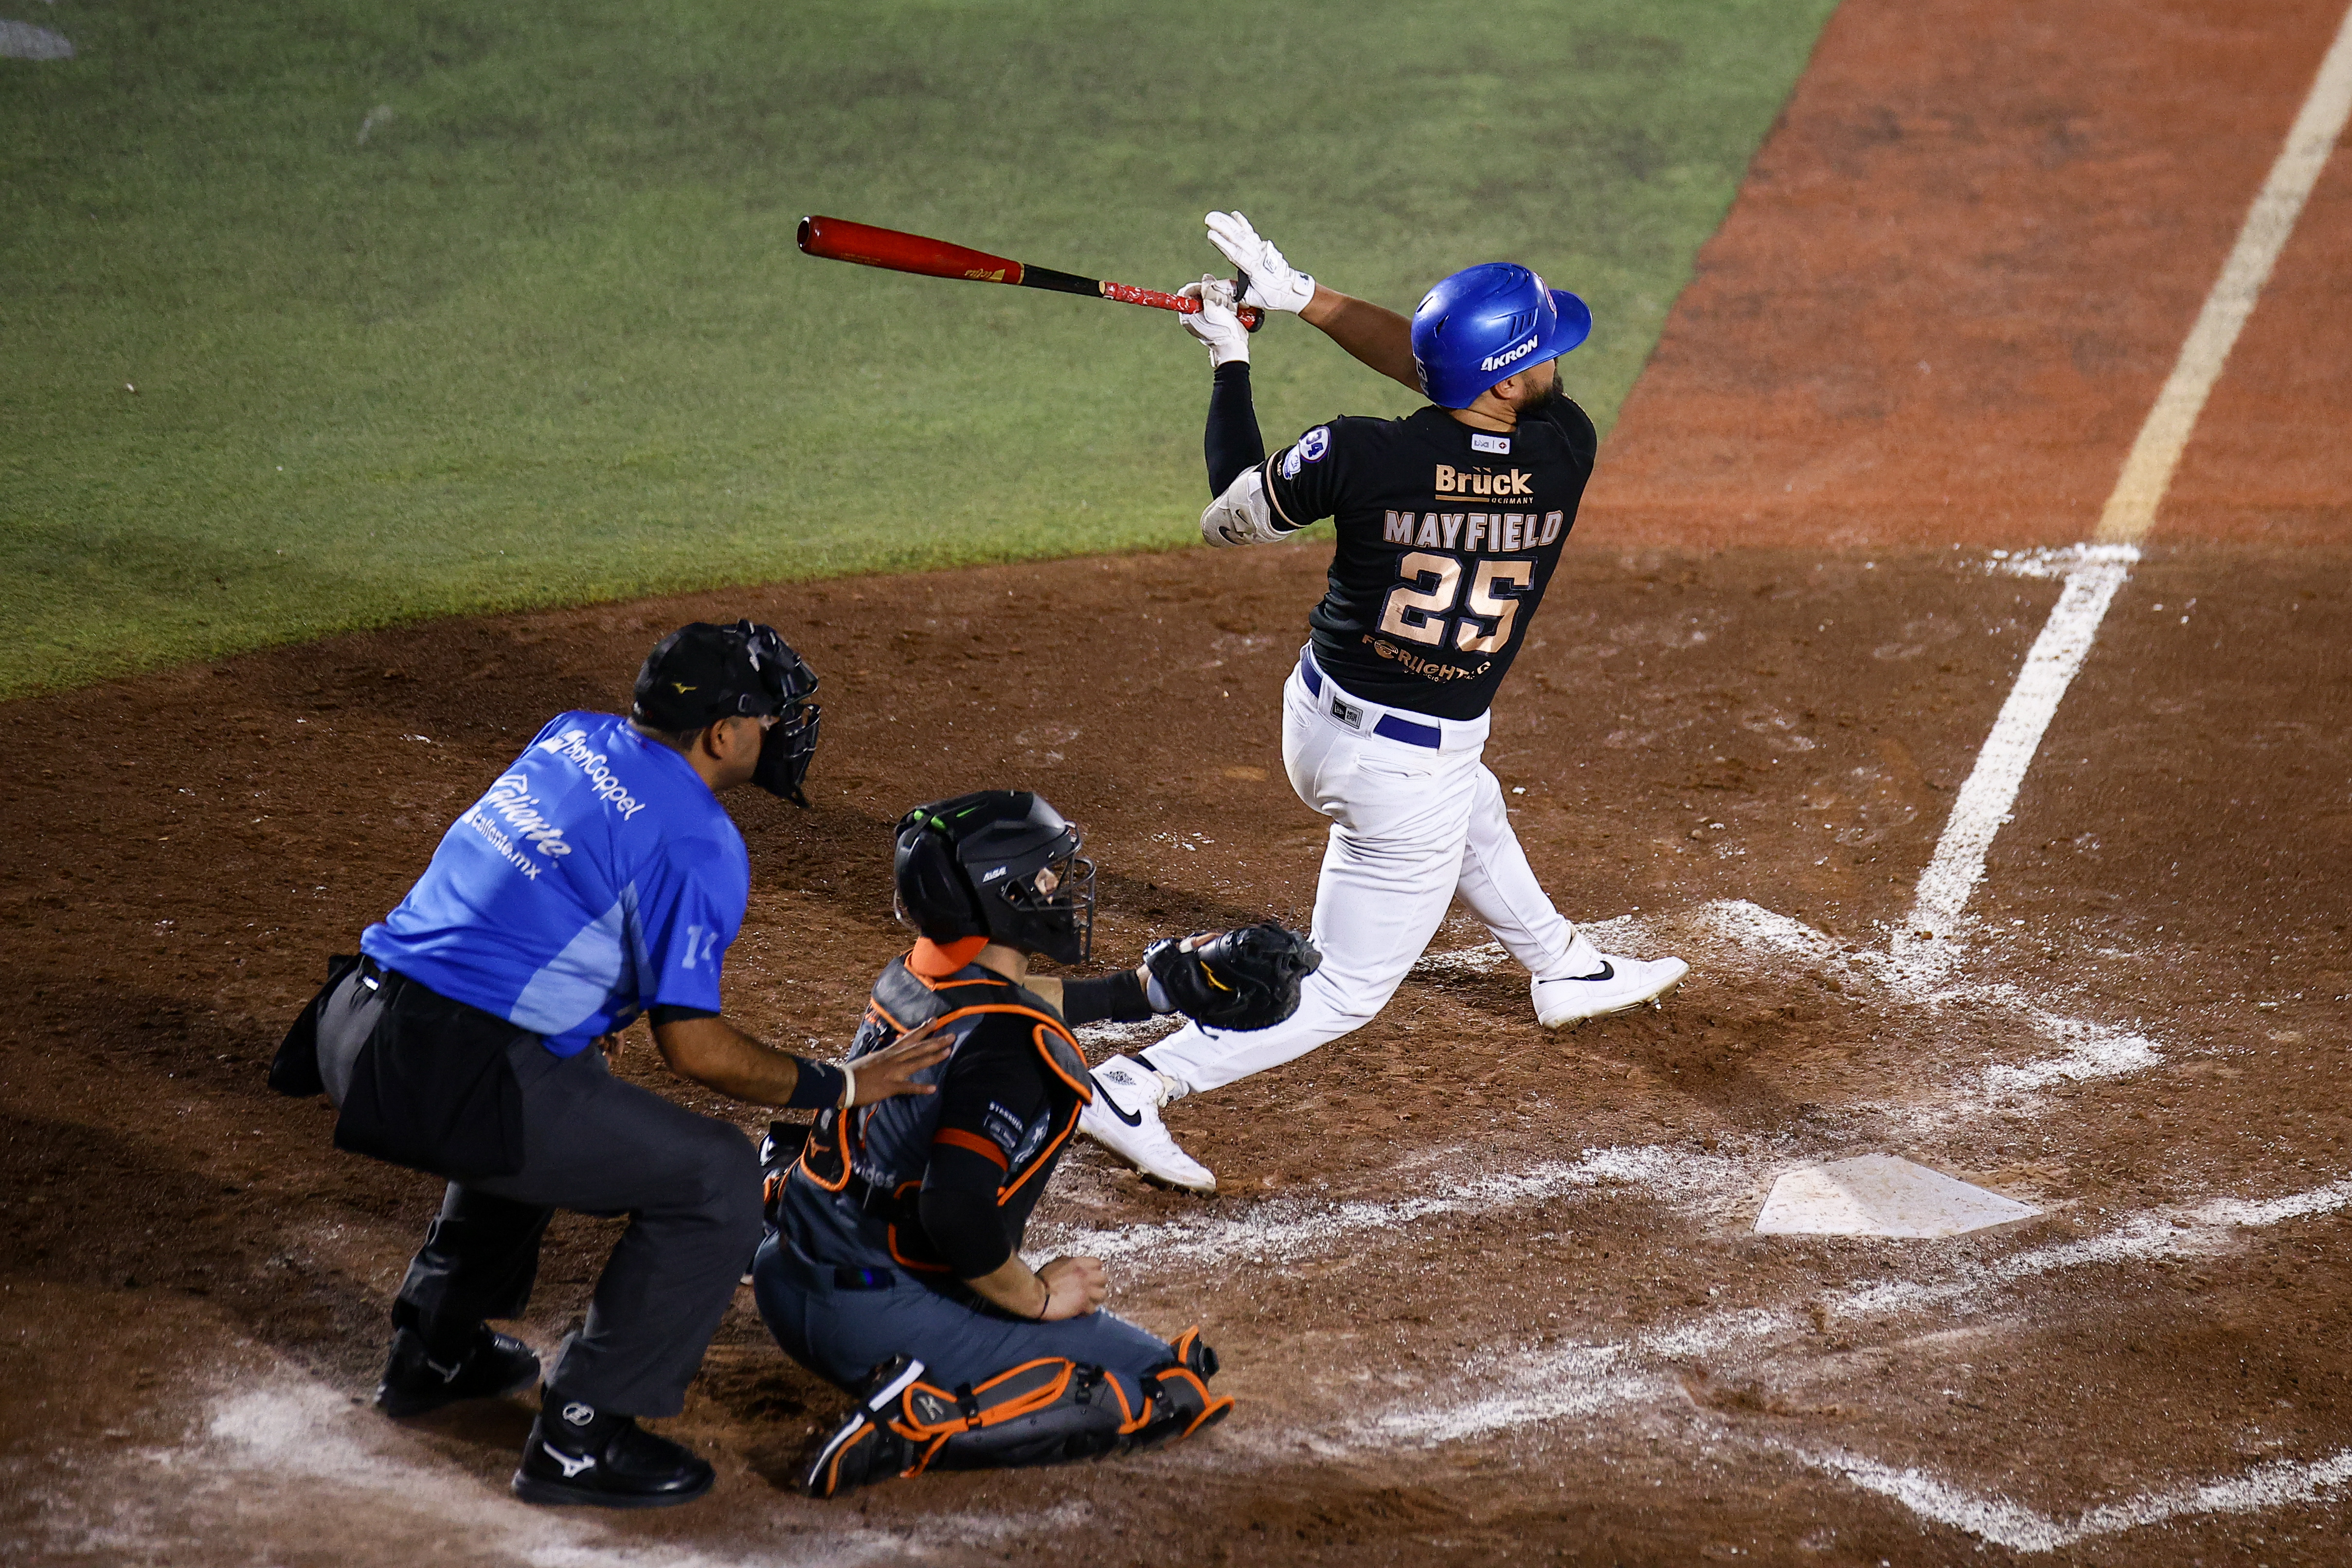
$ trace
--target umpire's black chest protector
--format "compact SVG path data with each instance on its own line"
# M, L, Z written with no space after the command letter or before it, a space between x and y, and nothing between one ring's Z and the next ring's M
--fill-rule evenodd
M1591 422L1572 401L1562 398L1528 415L1510 433L1477 431L1433 406L1399 420L1347 417L1314 428L1265 461L1265 488L1279 524L1294 527L1333 517L1338 536L1326 594L1308 616L1316 659L1345 689L1373 701L1444 719L1470 721L1485 712L1516 657L1557 564L1593 468L1598 442Z
M991 971L971 963L940 978L918 974L902 957L887 967L873 987L868 1006L847 1058L852 1063L937 1020L953 1043L948 1058L918 1075L919 1081L939 1083L961 1052L973 1050L1035 1052L1048 1092L1048 1112L1035 1135L1013 1152L997 1189L999 1207L1032 1207L1094 1088L1067 1024L1037 995ZM845 1111L826 1110L812 1129L791 1182L856 1200L885 1234L889 1257L901 1267L929 1274L948 1272L921 1229L915 1205L928 1169L940 1117L940 1097L907 1095Z

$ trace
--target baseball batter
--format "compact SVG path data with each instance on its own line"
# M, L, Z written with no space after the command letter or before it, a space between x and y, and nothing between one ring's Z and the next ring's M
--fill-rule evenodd
M1528 972L1535 1015L1549 1028L1634 1007L1665 995L1688 971L1678 958L1644 961L1601 952L1553 908L1516 841L1498 782L1481 761L1490 704L1528 633L1591 474L1598 439L1591 418L1560 391L1556 362L1590 333L1590 310L1522 266L1491 262L1450 275L1427 294L1411 319L1327 289L1295 268L1238 214L1209 214L1208 237L1244 277L1244 303L1297 313L1368 365L1426 395L1433 405L1400 420L1338 417L1268 457L1251 403L1248 342L1230 284L1212 278L1187 288L1203 309L1179 320L1211 353L1213 378L1205 443L1213 500L1201 522L1212 546L1276 542L1324 517L1336 519L1337 544L1325 596L1308 616L1309 639L1284 689L1284 762L1298 797L1331 820L1311 932L1324 957L1286 1022L1245 1033L1190 1024L1148 1049L1099 1065L1082 1129L1155 1179L1196 1191L1213 1191L1215 1176L1175 1144L1159 1115L1168 1102L1281 1065L1371 1020L1401 984L1457 895Z

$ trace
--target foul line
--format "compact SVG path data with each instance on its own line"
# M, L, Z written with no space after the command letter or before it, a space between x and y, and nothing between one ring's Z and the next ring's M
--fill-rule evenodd
M1930 865L1921 878L1908 930L1897 936L1898 951L1919 934L1948 939L1979 881L1991 840L2008 816L2040 742L2153 522L2200 412L2352 111L2352 10L2348 10L2315 79L2155 404L2145 419L2101 516L2093 544L2084 548L1958 796Z
M2135 545L2087 546L2066 575L2061 597L2032 648L1967 781L1963 784L1930 864L1921 877L1906 935L1923 933L1948 940L1984 869L1990 844L2009 814L2048 725L2092 647L2104 616L2139 553Z
M2346 17L2276 160L2246 217L2237 241L2181 349L2178 362L2137 437L2094 537L2101 543L2136 543L2147 535L2206 401L2352 111L2352 9Z

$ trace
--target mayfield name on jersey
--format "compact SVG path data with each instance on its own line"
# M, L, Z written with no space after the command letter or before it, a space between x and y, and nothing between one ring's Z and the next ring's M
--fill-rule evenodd
M1344 689L1373 701L1446 719L1471 720L1484 712L1516 658L1556 566L1593 467L1598 434L1581 408L1562 396L1523 417L1511 433L1475 430L1433 406L1396 421L1347 416L1316 427L1265 461L1265 490L1283 527L1297 528L1330 516L1339 534L1326 595L1308 616L1315 658Z

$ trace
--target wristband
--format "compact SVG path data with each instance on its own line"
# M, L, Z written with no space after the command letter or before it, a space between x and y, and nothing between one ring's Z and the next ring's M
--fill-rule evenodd
M1052 1303L1052 1287L1043 1279L1042 1274L1033 1274L1045 1292L1044 1299L1034 1321L1042 1322L1046 1321L1046 1313L1050 1310Z
M798 1070L795 1084L786 1104L787 1109L819 1110L847 1106L850 1077L847 1068L816 1061L795 1055L793 1058Z
M856 1092L856 1079L854 1068L845 1061L838 1067L844 1081L836 1109L845 1111L853 1107Z

